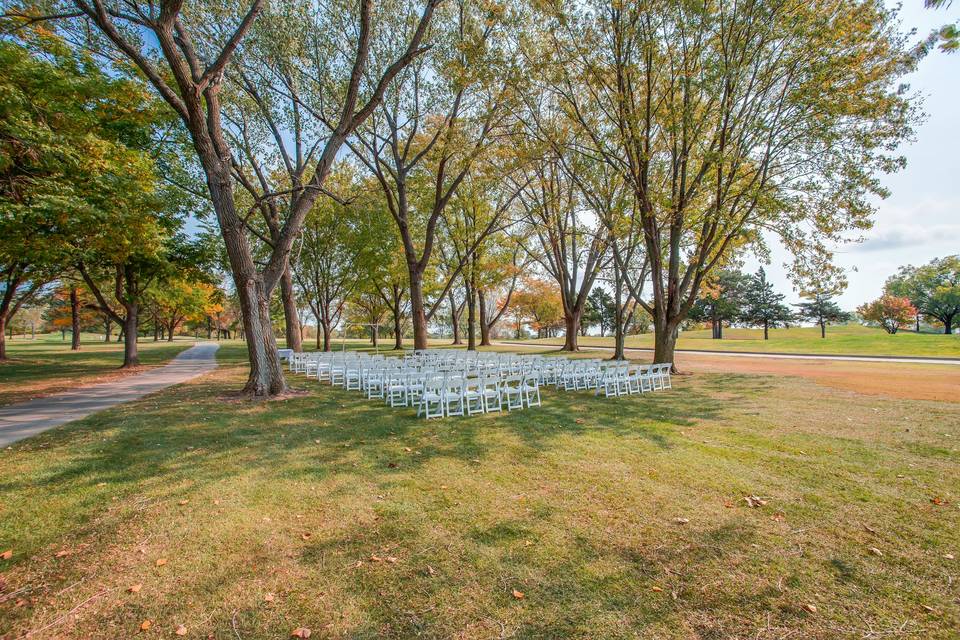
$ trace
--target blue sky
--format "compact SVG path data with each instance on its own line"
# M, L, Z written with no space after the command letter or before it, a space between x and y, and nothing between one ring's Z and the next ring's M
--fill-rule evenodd
M907 167L899 173L881 178L892 195L879 203L874 228L865 234L866 242L842 246L836 254L836 263L846 270L850 285L840 298L841 305L848 310L880 295L884 280L901 265L925 263L935 257L960 253L960 83L960 53L948 55L937 50L920 62L918 70L907 79L913 89L921 95L926 119L916 129L916 141L901 148L907 160ZM933 29L960 17L960 1L948 10L934 11L923 9L923 0L907 0L900 13L904 30L915 29L914 41L924 37ZM778 246L772 254L772 264L766 267L771 280L792 302L799 299L782 265L789 257ZM745 267L752 270L758 266L757 261L749 261Z

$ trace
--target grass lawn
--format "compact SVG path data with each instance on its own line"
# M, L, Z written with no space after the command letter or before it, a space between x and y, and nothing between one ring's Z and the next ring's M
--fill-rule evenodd
M99 381L129 373L117 371L123 362L123 343L106 343L92 335L81 335L81 351L71 351L69 335L64 342L58 334L37 335L37 340L16 339L7 341L8 362L0 362L0 406L76 387L80 385ZM178 339L172 343L141 339L138 345L142 369L163 364L194 344L194 340Z
M208 376L0 450L0 549L13 555L0 563L0 638L81 638L173 637L231 639L286 638L298 626L312 629L312 638L862 638L866 637L957 638L960 620L960 546L960 404L875 398L780 377L704 373L679 377L672 392L607 400L585 393L545 392L543 408L509 414L428 422L353 393L296 380L308 393L269 403L236 402L231 395L244 380L243 346L231 343L220 349L222 367ZM766 504L752 509L743 499L758 495Z
M801 327L770 329L770 340L763 340L763 329L724 328L724 340L715 340L711 338L709 329L682 332L677 345L679 349L760 352L858 355L919 356L953 358L960 357L960 335L919 334L902 331L894 335L887 334L882 329L855 325L827 327L827 338L820 338L820 328ZM648 334L627 336L626 347L653 348L653 333ZM580 337L580 344L584 346L613 346L613 337ZM529 341L537 343L563 345L563 337Z

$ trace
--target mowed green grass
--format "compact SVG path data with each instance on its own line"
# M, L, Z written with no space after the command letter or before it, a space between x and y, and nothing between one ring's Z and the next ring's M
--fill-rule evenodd
M960 617L957 588L960 550L960 404L877 399L775 377L700 375L678 377L674 391L606 400L587 393L544 392L544 407L508 414L426 421L355 394L294 378L305 393L265 404L240 401L233 395L244 379L241 344L221 348L222 368L206 377L0 450L0 551L12 550L0 572L0 636L80 638L170 637L183 624L187 638L285 638L297 627L311 628L313 638L861 638L865 637L956 638ZM766 504L752 509L743 499L758 495Z
M60 334L37 335L36 340L15 339L7 341L8 362L0 362L0 406L72 388L93 381L102 376L114 375L123 362L124 343L106 343L92 334L82 334L81 339L81 351L71 351L69 333L64 341ZM141 338L138 344L141 366L154 366L163 364L194 344L193 340L179 339L171 343Z
M951 358L960 357L960 335L920 334L904 331L891 335L878 328L855 325L827 327L827 338L821 338L819 327L799 327L771 329L769 340L763 340L763 329L724 328L724 339L712 340L709 329L682 332L677 344L678 349L733 351L771 353L796 353L854 355L917 356ZM626 347L653 348L653 333L627 336ZM582 346L613 346L613 337L588 336L579 338ZM563 337L528 341L537 343L563 345Z

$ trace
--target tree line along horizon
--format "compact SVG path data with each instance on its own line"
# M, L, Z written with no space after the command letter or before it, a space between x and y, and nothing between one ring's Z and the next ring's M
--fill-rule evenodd
M724 322L776 327L794 316L762 275L744 276L734 268L748 254L765 256L772 240L791 251L790 276L807 298L798 313L822 326L845 318L832 299L846 284L830 250L870 229L873 197L887 195L877 176L903 167L897 148L921 116L904 77L930 49L900 30L896 12L878 0L684 3L563 3L431 0L415 3L346 1L319 8L306 2L130 3L122 10L103 0L3 1L0 23L0 175L0 287L0 358L5 356L3 335L18 313L46 298L78 329L86 312L118 326L125 338L125 366L137 362L136 337L148 326L170 338L186 323L235 329L246 341L251 370L244 391L257 397L286 390L275 334L299 350L306 311L314 317L323 349L339 324L377 327L390 315L397 343L409 332L415 348L426 348L429 330L446 313L456 340L465 315L468 347L489 343L492 330L508 319L562 333L544 320L559 307L565 349L575 350L581 328L595 317L616 336L615 357L623 357L623 335L639 321L653 325L656 361L672 361L678 330L688 322L710 322L718 339ZM892 277L883 298L857 311L892 332L924 317L950 331L959 305L957 256L949 256Z

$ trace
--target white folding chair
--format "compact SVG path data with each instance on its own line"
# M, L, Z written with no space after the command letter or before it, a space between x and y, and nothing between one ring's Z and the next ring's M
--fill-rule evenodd
M462 394L462 400L467 415L483 414L485 410L485 405L481 382L480 378L468 378L463 381Z

